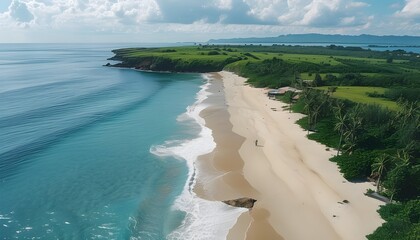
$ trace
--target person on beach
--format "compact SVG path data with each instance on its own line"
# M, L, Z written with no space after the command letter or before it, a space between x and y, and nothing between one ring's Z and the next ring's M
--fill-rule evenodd
M258 146L258 140L255 140L255 146Z

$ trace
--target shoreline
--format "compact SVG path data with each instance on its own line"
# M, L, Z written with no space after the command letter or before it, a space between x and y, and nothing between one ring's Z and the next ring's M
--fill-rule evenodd
M196 183L194 187L194 192L201 198L220 202L244 197L249 198L257 198L259 194L257 190L252 187L243 175L243 171L244 163L239 153L239 150L246 139L233 131L233 126L231 122L225 95L225 89L222 77L219 73L209 73L210 78L209 97L204 102L209 106L200 112L200 116L206 121L206 127L211 129L216 146L213 151L198 158L196 162L196 167L198 173L196 177ZM248 234L253 234L256 239L283 239L273 229L267 221L268 213L262 209L257 209L255 204L253 210L243 212L238 218L236 223L230 230L226 237L233 240L242 239L246 239Z
M200 112L200 116L205 120L205 126L212 130L212 135L216 146L212 151L206 154L199 156L195 163L197 170L205 170L200 172L200 176L196 177L197 181L194 187L194 192L201 197L209 200L218 201L240 198L247 194L250 189L245 179L240 179L243 166L243 162L238 152L238 149L246 139L234 133L231 129L233 127L229 120L229 115L225 100L223 83L220 76L216 73L211 73L209 79L210 85L208 90L211 94L203 103L208 106ZM236 179L236 183L230 182L229 184L229 179Z
M194 191L200 198L216 201L228 200L243 197L250 197L257 200L252 210L242 213L228 234L227 239L365 239L365 235L371 233L384 222L376 211L382 203L363 194L367 188L374 188L371 183L350 183L342 177L336 164L328 160L334 154L326 150L325 146L306 138L306 132L294 122L304 115L283 111L284 103L268 99L264 90L246 86L245 79L229 72L222 71L211 75L213 79L210 88L212 95L206 100L209 106L199 114L205 120L206 126L212 130L216 148L210 153L199 157L196 162L198 173ZM259 146L254 146L257 139ZM342 203L346 199L349 203Z
M184 185L182 193L176 198L172 206L172 212L184 212L182 223L178 226L165 237L168 239L220 239L225 238L230 228L235 224L236 220L244 210L227 205L219 201L214 201L199 197L193 190L198 178L199 171L196 167L196 162L200 155L204 155L212 151L216 145L213 140L212 131L204 125L204 120L199 114L208 107L206 101L211 94L208 90L210 86L210 81L208 78L200 87L200 91L196 92L195 102L187 107L185 112L178 116L177 121L187 121L199 126L199 131L197 136L191 139L185 139L178 141L169 141L162 145L157 145L149 151L155 155L164 156L168 155L185 160L188 171L188 178Z

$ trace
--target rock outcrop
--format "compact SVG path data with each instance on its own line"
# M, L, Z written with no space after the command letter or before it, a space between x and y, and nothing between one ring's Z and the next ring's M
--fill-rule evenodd
M253 208L254 204L257 200L250 198L238 198L240 199L230 200L223 201L223 203L236 207L239 207L251 209Z

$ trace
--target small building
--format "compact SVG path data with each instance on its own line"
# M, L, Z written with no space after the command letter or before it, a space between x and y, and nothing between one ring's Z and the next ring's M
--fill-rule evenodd
M275 89L272 89L267 92L268 96L273 96L280 95L279 91Z

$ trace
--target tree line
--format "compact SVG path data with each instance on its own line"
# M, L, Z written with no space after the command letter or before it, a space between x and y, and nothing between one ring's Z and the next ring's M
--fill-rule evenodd
M381 216L387 221L372 234L367 236L370 239L416 239L420 232L420 163L419 159L420 155L420 105L418 101L409 101L402 99L397 100L399 108L396 112L376 105L357 104L349 101L336 99L330 97L333 91L322 91L307 87L303 91L300 100L292 106L295 111L306 113L306 117L297 122L310 132L309 137L337 150L336 155L330 160L337 163L344 177L350 181L374 181L376 185L376 192L381 195L386 196L392 204L382 207L380 211ZM371 191L366 191L367 196L374 193Z

